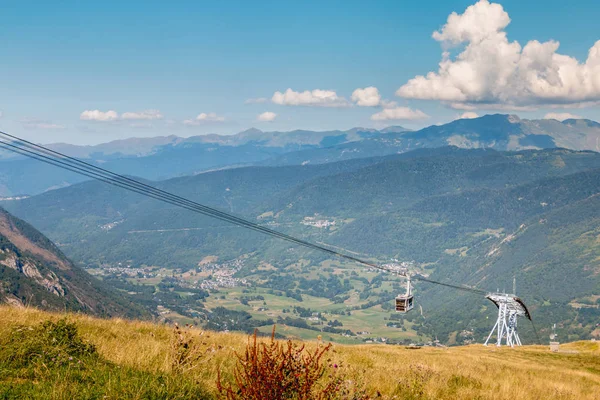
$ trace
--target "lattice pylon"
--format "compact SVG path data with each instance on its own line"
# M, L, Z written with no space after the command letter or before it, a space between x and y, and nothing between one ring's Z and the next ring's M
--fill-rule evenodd
M522 345L520 338L517 331L517 318L518 312L514 310L509 309L508 305L511 297L505 296L506 301L501 297L497 299L498 309L498 317L496 322L484 344L487 346L492 336L496 331L496 346L501 347L504 340L505 345L513 347Z

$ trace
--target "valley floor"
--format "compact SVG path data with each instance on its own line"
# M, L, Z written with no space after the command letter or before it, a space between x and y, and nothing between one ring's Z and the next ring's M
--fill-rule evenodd
M547 346L526 346L517 349L476 346L409 349L403 346L381 345L334 345L329 361L351 384L364 388L371 398L394 399L416 398L423 399L600 399L600 344L596 342L577 342L561 345L561 353L551 353ZM162 392L155 398L185 398L193 393L190 385L199 387L208 398L217 397L217 371L222 371L224 378L230 377L236 362L235 353L241 354L248 342L247 334L212 332L190 329L189 333L203 349L198 362L189 368L175 368L173 354L176 337L173 327L145 322L117 319L103 320L81 315L66 315L67 321L73 322L84 340L96 346L98 354L110 366L108 384L103 386L105 398L146 398L153 387L153 377L161 381ZM21 392L41 398L70 398L80 396L71 389L57 385L44 385L39 376L49 376L36 370L19 375L0 362L0 398L12 398ZM65 318L65 314L52 314L37 310L0 306L0 346L19 327L34 327L47 320L57 321ZM120 379L119 371L126 371L134 378L130 381L141 386L139 391L124 391L114 383ZM313 349L320 344L315 341L306 343L308 349ZM185 386L185 390L179 393L177 385ZM171 392L163 390L165 385L170 387ZM139 372L144 378L135 378Z

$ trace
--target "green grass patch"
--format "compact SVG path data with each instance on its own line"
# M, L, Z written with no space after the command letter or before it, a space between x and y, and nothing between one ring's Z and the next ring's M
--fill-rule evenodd
M210 398L200 386L190 379L176 374L153 373L111 363L99 355L94 345L81 339L75 325L63 319L56 322L46 321L34 327L18 326L10 330L8 334L0 338L0 399L117 399L124 398L147 399L205 399Z

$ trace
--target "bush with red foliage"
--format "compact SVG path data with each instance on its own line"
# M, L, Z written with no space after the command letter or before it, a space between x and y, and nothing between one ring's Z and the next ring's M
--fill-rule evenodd
M234 384L227 384L223 383L219 372L217 387L221 396L228 400L262 400L266 399L273 400L295 399L300 400L329 400L339 398L346 390L343 379L334 372L338 365L330 365L333 370L329 371L324 359L325 355L330 351L332 345L319 346L313 352L306 350L304 345L298 345L289 340L285 343L275 341L275 328L273 328L271 339L269 343L261 343L257 341L257 335L256 331L250 339L243 356L237 354L238 362L233 373Z

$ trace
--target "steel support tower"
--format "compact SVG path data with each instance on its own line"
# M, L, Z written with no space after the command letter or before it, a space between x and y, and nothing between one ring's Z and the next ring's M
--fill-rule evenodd
M505 345L513 347L522 345L517 329L517 323L518 317L526 317L531 320L530 314L522 300L514 294L498 293L492 293L485 296L498 307L498 317L484 344L487 346L494 333L496 334L496 346L500 346Z
M485 297L497 304L498 308L498 317L484 344L487 346L494 333L496 333L496 346L501 346L504 340L505 345L513 347L516 345L519 346L522 344L517 331L517 311L509 307L512 297L504 294L492 294Z

